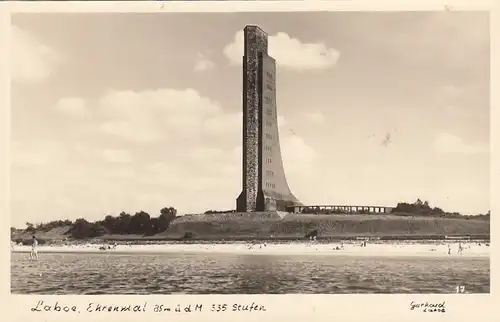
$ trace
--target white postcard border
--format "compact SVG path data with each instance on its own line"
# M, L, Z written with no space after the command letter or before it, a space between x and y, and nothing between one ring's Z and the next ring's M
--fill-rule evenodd
M489 295L302 295L206 295L124 296L56 296L10 295L10 254L8 240L9 223L1 231L5 263L0 271L0 282L4 286L1 291L2 321L85 321L89 318L95 321L106 321L113 318L119 321L135 321L139 319L154 321L166 320L189 321L196 319L216 319L220 321L249 320L271 321L280 318L303 320L308 319L331 321L355 321L368 319L386 321L457 320L480 319L486 321L494 321L497 315L495 307L500 280L494 272L499 270L499 249L496 245L500 227L496 219L491 219L491 291ZM10 95L9 58L10 14L20 12L26 13L71 12L178 12L200 11L211 12L254 11L292 11L331 10L366 11L489 10L491 14L490 26L491 44L491 109L490 198L492 218L500 211L498 199L500 188L499 130L495 127L500 119L498 90L500 86L499 74L500 5L498 1L439 1L352 1L338 1L238 2L234 1L212 2L80 2L33 2L0 3L0 156L0 211L5 222L10 223L9 200ZM147 302L148 312L107 313L101 312L85 313L90 302L112 305L142 305ZM211 304L251 304L264 305L267 311L243 312L211 312ZM54 303L58 301L60 306L76 306L81 313L61 312L35 313L30 310L40 301ZM153 307L160 304L174 307L178 304L182 306L203 304L203 312L180 313L174 312L154 312ZM420 310L411 310L410 302L445 303L447 313L425 313Z

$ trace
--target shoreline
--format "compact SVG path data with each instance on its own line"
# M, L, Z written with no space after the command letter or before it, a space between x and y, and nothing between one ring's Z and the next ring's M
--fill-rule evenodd
M192 242L197 243L228 242L250 242L254 241L271 242L305 242L309 239L303 236L305 235L281 236L212 236L214 237L205 236L202 238L187 238L168 236L144 236L138 237L135 235L108 235L97 238L103 241L117 241L152 242L156 241L179 242L188 243ZM404 235L360 234L351 235L347 233L342 235L322 236L317 236L316 239L323 242L336 241L351 241L365 239L384 241L428 241L432 240L441 241L455 241L453 240L479 241L490 240L490 234L452 234L448 235L436 234L416 235L418 234Z
M369 242L363 247L360 242L356 243L351 242L337 243L319 243L315 242L278 244L274 243L237 243L215 244L181 244L177 243L165 244L116 244L112 245L108 243L94 244L39 246L37 250L42 257L44 253L59 254L101 254L140 255L153 254L157 255L166 254L221 254L244 255L292 255L296 256L307 255L342 256L377 257L399 257L464 258L490 258L490 247L484 243L472 242L461 242L463 249L462 255L458 253L458 241L446 243L377 243ZM14 245L11 253L30 253L31 246ZM448 255L448 245L451 249Z

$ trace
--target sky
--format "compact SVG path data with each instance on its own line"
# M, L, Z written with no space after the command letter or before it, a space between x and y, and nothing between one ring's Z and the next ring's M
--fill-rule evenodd
M132 214L142 210L155 217L163 207L174 206L180 214L235 209L235 200L241 191L242 29L247 24L257 24L269 34L269 54L277 60L277 102L280 136L285 170L290 188L304 205L338 204L395 206L399 202L413 202L418 198L445 210L471 214L486 213L489 209L489 24L487 13L477 12L256 12L242 13L67 14L17 14L12 17L11 206L13 227L59 219L77 219L97 220L125 211Z

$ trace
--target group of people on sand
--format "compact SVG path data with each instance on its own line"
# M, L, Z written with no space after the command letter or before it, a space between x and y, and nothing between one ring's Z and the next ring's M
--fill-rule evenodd
M29 255L29 259L32 260L37 260L39 259L38 250L38 245L39 243L35 236L33 234L32 238L31 249ZM116 249L117 245L117 243L115 243L112 245L102 246L98 248L101 250L109 250ZM14 251L14 246L11 242L11 251Z
M464 248L461 242L460 244L459 242L457 252L458 255L462 255ZM450 244L446 245L448 246L448 255L451 255L451 246Z
M109 250L116 249L117 245L117 243L112 244L114 245L106 245L108 246L104 245L99 247L99 250Z
M29 255L29 260L39 260L38 249L38 245L39 243L34 234L32 237L31 249ZM259 249L267 246L266 241L262 244L258 243L258 244L255 243L247 244L247 249L250 250L255 249L258 245ZM114 245L103 245L98 248L101 250L109 250L116 249L117 243L112 244ZM462 243L458 243L457 254L462 255L464 250L464 246ZM333 248L335 250L344 250L344 242L342 241L340 245ZM452 254L451 244L447 244L448 249L447 254L450 255ZM367 241L365 240L358 246L363 247L367 247ZM315 236L310 238L311 242L316 240ZM15 245L11 244L11 250L14 251L14 246ZM306 246L311 246L313 245L308 243ZM486 245L489 246L489 244Z
M338 245L333 249L336 250L343 250L344 248L344 244L342 241L339 247Z
M247 247L248 250L251 250L258 245L254 244L253 242L252 244L248 244ZM267 245L267 244L265 241L263 244L259 244L259 249L262 249L263 245L265 248Z

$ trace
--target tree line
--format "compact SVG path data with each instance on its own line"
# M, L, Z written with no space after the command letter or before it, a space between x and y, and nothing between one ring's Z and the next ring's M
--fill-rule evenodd
M59 220L46 223L42 223L35 225L29 222L25 223L27 227L24 231L32 233L43 231L48 231L55 228L68 226L72 227L65 233L70 237L77 239L96 238L108 234L113 234L122 235L133 234L147 236L151 236L166 231L172 222L177 216L177 210L172 207L166 207L160 210L160 214L156 217L152 217L147 213L143 211L136 212L134 215L124 212L122 212L117 216L108 215L102 220L90 222L83 218L76 219L74 222L70 220ZM11 233L15 231L15 229L11 229Z
M462 218L467 219L471 218L489 220L490 218L490 210L486 214L470 215L463 215L458 212L446 212L442 209L438 207L431 207L428 201L423 201L418 199L413 203L398 203L396 207L392 209L392 213L399 215L409 215L430 216L434 217L457 218Z

